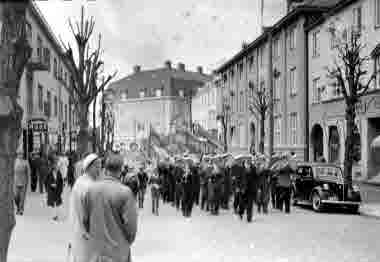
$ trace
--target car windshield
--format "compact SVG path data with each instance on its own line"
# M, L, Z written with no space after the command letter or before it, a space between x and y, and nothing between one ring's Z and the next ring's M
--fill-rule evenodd
M340 168L332 166L325 166L321 167L317 167L315 168L316 176L320 178L328 178L332 179L341 180L342 178L342 173Z

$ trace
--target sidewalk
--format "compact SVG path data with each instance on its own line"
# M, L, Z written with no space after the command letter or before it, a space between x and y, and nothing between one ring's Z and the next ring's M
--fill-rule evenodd
M372 217L380 219L380 203L363 203L361 207L360 208L360 214L365 216Z

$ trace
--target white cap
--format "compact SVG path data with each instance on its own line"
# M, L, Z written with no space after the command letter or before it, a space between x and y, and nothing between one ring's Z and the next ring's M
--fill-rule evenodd
M92 153L88 155L83 159L82 165L83 171L86 171L89 166L91 166L92 163L99 158L97 154L93 153Z

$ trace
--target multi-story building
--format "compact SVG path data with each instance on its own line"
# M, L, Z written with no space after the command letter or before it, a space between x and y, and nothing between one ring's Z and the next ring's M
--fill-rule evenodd
M356 1L343 1L333 9L325 16L316 21L307 29L308 49L308 74L310 125L310 152L311 160L315 160L321 155L328 161L343 165L345 148L346 128L345 112L346 106L339 85L327 77L326 67L332 68L337 54L336 47L338 39L344 39L348 37L352 29L359 29L361 34L361 41L364 45L361 56L368 56L372 59L366 63L362 69L368 73L363 78L364 83L372 73L379 71L380 65L380 0L358 0ZM357 143L360 147L360 157L354 162L353 179L368 179L380 174L379 152L370 145L380 134L380 75L378 73L367 94L361 98L356 110L357 114L355 121L356 125Z
M307 61L307 40L305 36L305 27L336 4L338 0L325 1L321 0L307 0L303 1L288 1L288 13L272 26L264 29L262 34L250 44L244 45L241 51L217 69L222 79L221 87L224 91L222 102L229 105L231 117L230 126L228 130L229 147L234 151L246 151L253 147L257 152L260 138L260 123L259 114L253 114L248 110L252 103L252 96L256 94L249 86L273 91L273 127L270 123L269 113L267 116L265 129L265 147L268 151L270 129L273 129L273 148L275 152L295 152L299 159L308 159L308 128L307 73L306 69Z
M70 68L65 61L62 48L53 33L47 22L38 8L32 1L26 13L28 39L32 48L32 54L22 77L19 92L19 102L24 110L22 122L23 134L22 139L20 144L25 154L32 152L39 152L42 148L62 151L66 151L70 149L75 150L75 137L71 136L70 131L75 131L77 126L76 119L77 119L74 107L70 101L70 96L69 89L72 83ZM1 73L4 74L6 66L3 63ZM71 140L72 146L69 145Z
M152 70L142 71L140 66L135 66L133 74L110 84L106 92L107 101L111 102L115 116L115 146L122 144L127 146L133 143L141 144L141 140L147 137L151 127L161 135L168 135L175 128L175 123L179 123L189 127L191 120L190 106L191 100L198 88L206 82L211 80L211 76L204 74L201 67L198 67L197 72L186 71L184 63L179 63L177 68L172 68L171 61L166 61L164 67Z
M201 87L200 87L198 91L192 99L192 118L193 124L197 124L201 126L205 130L216 137L217 131L216 109L217 99L217 90L213 79L212 81L207 82Z

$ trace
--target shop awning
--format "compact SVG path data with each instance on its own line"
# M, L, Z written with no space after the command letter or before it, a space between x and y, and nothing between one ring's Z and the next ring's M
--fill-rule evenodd
M379 135L373 139L371 143L371 148L375 148L376 149L380 148L380 135Z

